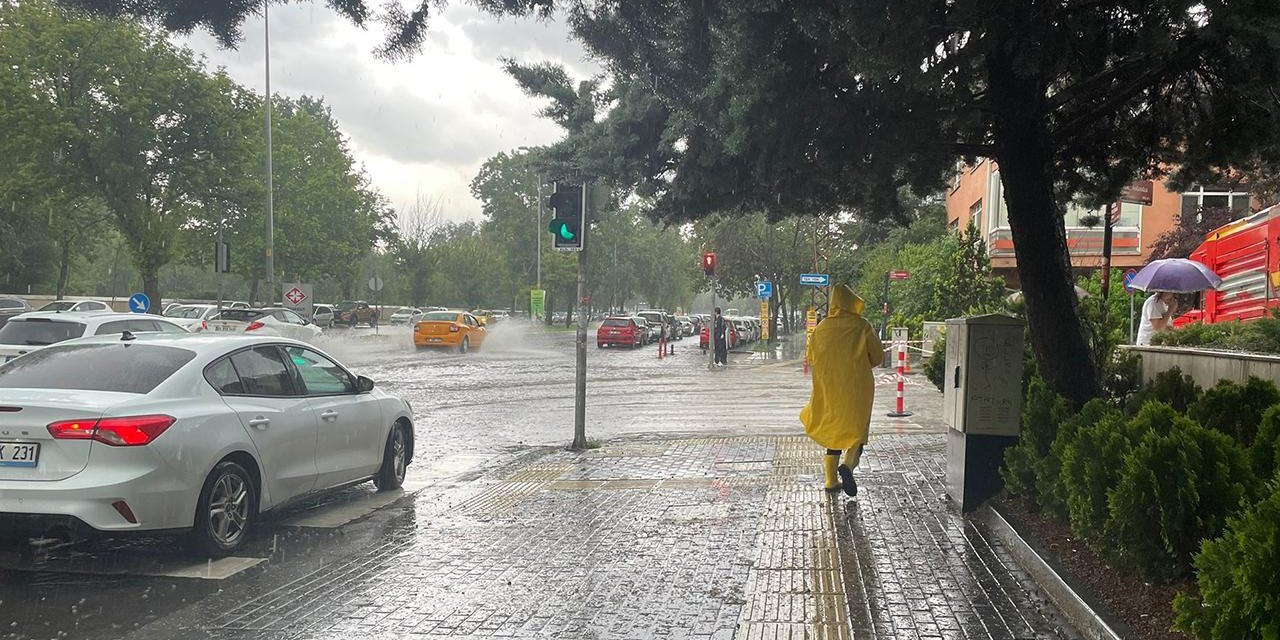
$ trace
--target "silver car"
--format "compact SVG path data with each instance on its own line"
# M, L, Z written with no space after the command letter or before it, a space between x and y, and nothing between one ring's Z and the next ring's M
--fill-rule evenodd
M370 480L382 491L400 487L414 450L412 414L407 402L374 388L373 380L356 375L312 345L277 337L231 336L204 334L96 337L64 342L0 365L0 501L0 517L21 514L27 520L81 523L104 533L188 529L193 548L213 556L227 555L241 546L259 514L318 490Z

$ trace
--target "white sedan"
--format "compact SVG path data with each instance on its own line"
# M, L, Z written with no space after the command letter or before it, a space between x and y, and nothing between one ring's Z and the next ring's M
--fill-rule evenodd
M248 333L260 335L277 336L306 341L311 341L322 334L322 329L291 310L279 307L256 309L225 309L208 320L204 322L207 331L218 333Z
M85 336L104 335L121 335L125 330L136 335L156 332L182 334L188 332L185 328L161 316L142 314L90 311L86 312L32 312L15 316L0 328L0 363L60 342Z
M258 514L315 491L370 480L382 491L400 487L415 449L411 409L405 401L375 388L372 379L355 375L320 350L300 342L279 338L204 334L96 337L64 342L0 365L0 519L9 516L42 524L82 523L98 531L117 532L186 529L194 548L216 557L240 548Z

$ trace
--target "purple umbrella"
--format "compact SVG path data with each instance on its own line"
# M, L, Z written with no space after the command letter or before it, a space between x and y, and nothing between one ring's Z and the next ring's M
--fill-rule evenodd
M1129 285L1133 288L1148 291L1160 291L1180 293L1196 292L1216 288L1222 281L1221 277L1199 262L1190 259L1172 258L1152 261L1140 270Z

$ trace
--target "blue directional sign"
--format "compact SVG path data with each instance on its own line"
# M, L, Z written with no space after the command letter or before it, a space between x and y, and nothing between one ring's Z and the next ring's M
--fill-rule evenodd
M1132 282L1136 277L1138 273L1135 269L1130 269L1124 274L1123 283L1126 292L1131 293L1133 292Z
M773 284L769 281L761 281L754 284L756 285L757 297L763 299L767 299L771 298L773 291Z
M144 293L139 292L132 295L129 300L129 310L135 313L147 313L150 305L149 297Z
M826 287L830 285L830 278L829 274L800 274L800 284L807 286Z

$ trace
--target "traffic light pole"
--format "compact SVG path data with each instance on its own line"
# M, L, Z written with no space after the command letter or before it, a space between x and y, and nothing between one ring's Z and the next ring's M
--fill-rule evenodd
M572 449L581 450L587 447L585 432L587 332L588 321L587 314L588 309L585 276L585 241L577 253L577 268L578 323L576 341L575 429ZM582 203L583 227L586 227L587 203L587 187L584 182L582 190Z

